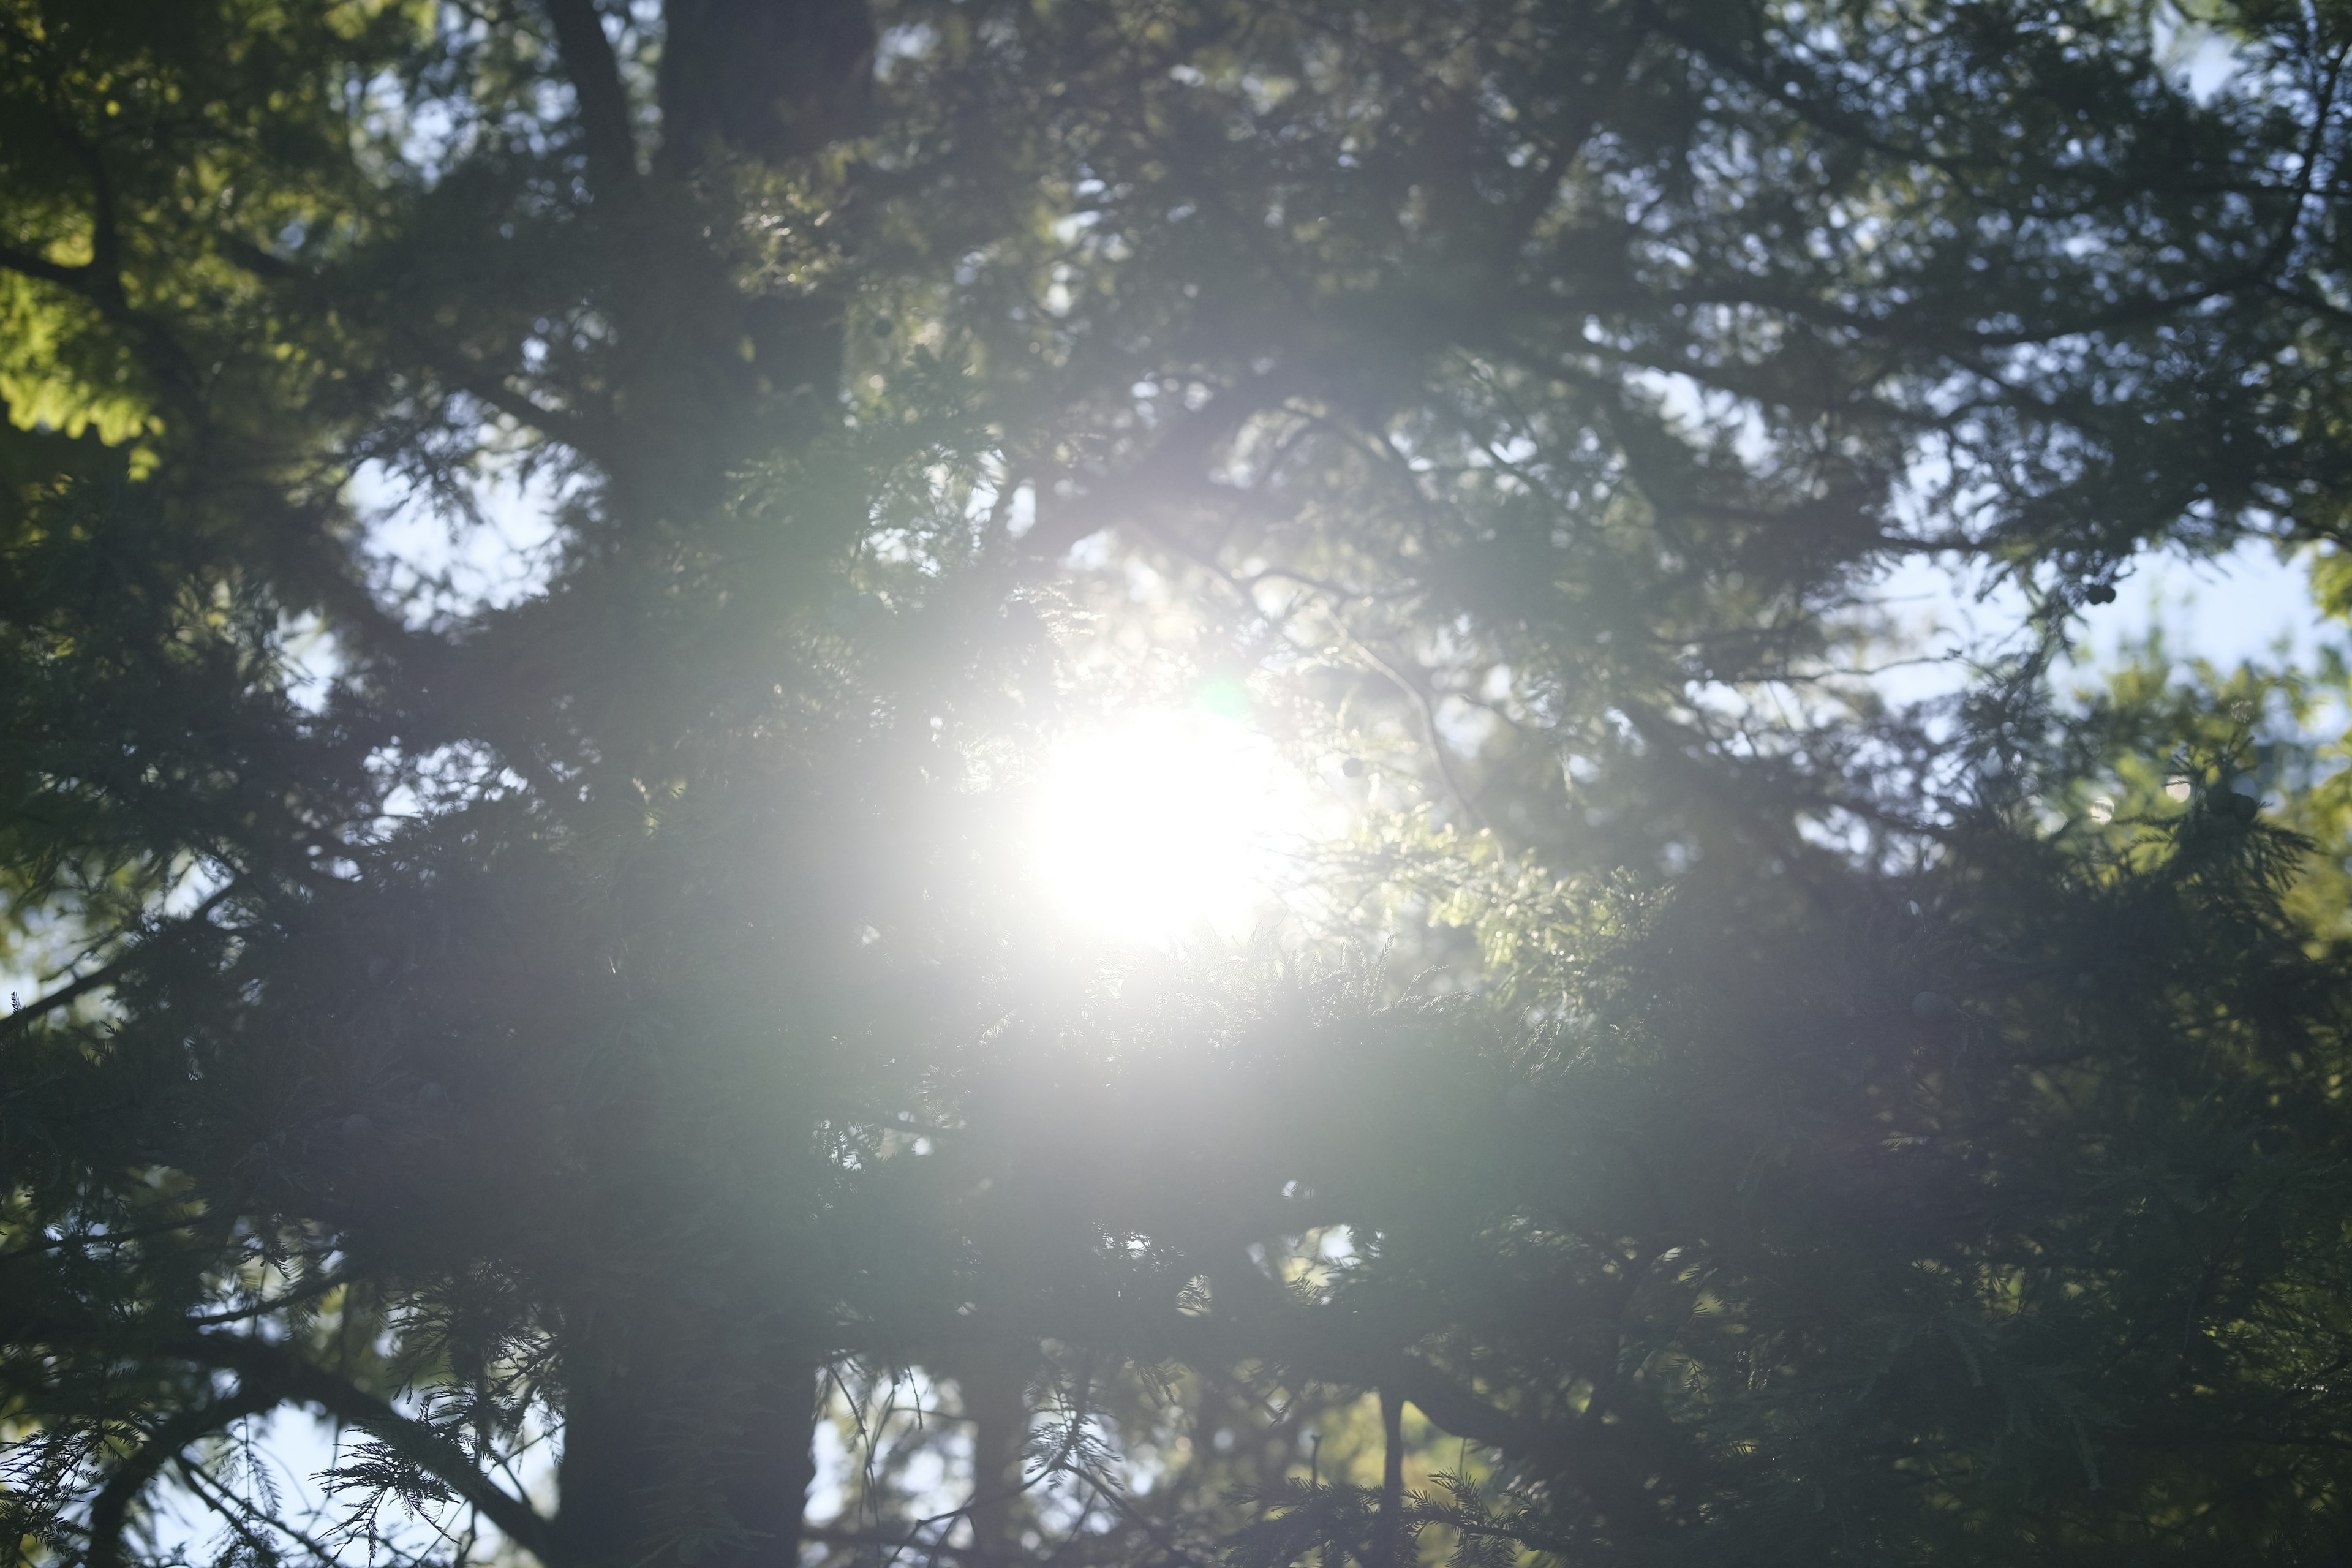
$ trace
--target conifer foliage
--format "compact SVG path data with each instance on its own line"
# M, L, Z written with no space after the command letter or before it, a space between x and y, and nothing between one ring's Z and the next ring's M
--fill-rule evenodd
M2058 657L2147 553L2267 539L2335 561L2352 521L2344 12L2337 6L1722 0L0 0L0 949L23 988L0 1026L0 1551L25 1563L540 1561L551 1568L989 1563L2046 1563L2337 1562L2352 1552L2352 1122L2347 1122L2346 789L2316 737L2341 667L2065 689ZM1025 894L1013 828L1058 736L1097 709L1208 682L1354 804L1293 924L1244 948L1139 951L1073 939ZM1956 563L2025 606L2011 640L1945 660L1948 696L1900 703L1870 670L1898 641L1877 599L1890 571ZM273 1479L300 1411L333 1424L323 1510ZM549 531L503 584L470 580L520 497Z

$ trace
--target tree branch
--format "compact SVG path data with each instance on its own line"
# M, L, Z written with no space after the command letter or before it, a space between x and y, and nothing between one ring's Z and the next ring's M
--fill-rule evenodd
M625 87L594 0L545 0L545 8L554 28L564 71L575 91L586 153L597 184L612 195L625 193L636 184L638 173Z
M147 946L144 942L141 947L0 1017L0 1042L28 1029L37 1019L116 980ZM209 897L166 935L177 935L202 922L241 885L234 879Z
M1628 1531L1643 1533L1657 1523L1656 1499L1644 1482L1660 1472L1694 1484L1708 1484L1710 1465L1704 1452L1663 1450L1654 1442L1638 1449L1633 1431L1579 1417L1549 1419L1506 1411L1453 1374L1403 1350L1375 1342L1369 1324L1335 1308L1301 1310L1274 1304L1270 1294L1244 1307L1240 1316L1156 1314L1145 1322L1070 1322L1055 1326L1055 1336L1073 1344L1123 1342L1148 1360L1159 1354L1204 1371L1254 1360L1270 1363L1313 1382L1378 1391L1419 1408L1431 1423L1447 1434L1543 1464L1582 1490Z
M296 1355L281 1345L235 1334L200 1331L172 1342L168 1350L197 1363L234 1370L247 1385L270 1394L274 1401L314 1405L345 1424L362 1429L400 1458L436 1476L525 1550L544 1563L554 1563L550 1522L527 1501L505 1490L485 1475L459 1444L426 1424L403 1415L388 1402Z
M202 375L187 351L162 324L132 306L122 278L121 237L112 184L98 151L63 113L53 114L55 128L82 164L93 192L90 263L67 267L13 247L0 247L0 267L68 289L92 303L105 319L128 331L152 370L170 390L192 398L201 387Z
M128 966L131 955L125 955L44 995L0 1018L0 1041L25 1031L42 1016L111 983Z
M1439 725L1436 701L1422 683L1409 676L1398 662L1393 662L1342 622L1338 622L1342 637L1410 700L1423 722L1423 732L1441 781L1446 792L1465 817L1465 825L1475 832L1490 826L1457 773Z
M68 266L51 262L11 247L0 246L0 268L28 277L59 285L87 297L95 297L94 268L88 264Z
M128 310L128 300L121 278L121 247L112 183L98 148L79 133L70 118L61 113L53 116L59 133L74 150L92 189L92 258L89 267L98 295L110 305Z
M1215 447L1234 437L1256 414L1281 404L1307 384L1304 376L1287 365L1226 388L1199 409L1166 421L1150 448L1123 472L1096 476L1093 484L1068 496L1057 495L1048 474L1035 477L1035 521L1019 542L1024 557L1033 563L1054 563L1080 541L1096 532L1165 509L1170 497L1200 479Z
M268 1411L280 1402L276 1394L242 1382L235 1394L175 1413L153 1431L147 1442L120 1463L91 1505L84 1568L116 1568L123 1562L122 1542L132 1505L162 1469L200 1436L224 1429L240 1418Z

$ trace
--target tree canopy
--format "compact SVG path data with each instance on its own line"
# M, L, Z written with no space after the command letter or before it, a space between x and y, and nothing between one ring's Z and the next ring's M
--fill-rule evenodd
M1077 1565L2337 1563L2352 1551L2352 1156L2343 668L2125 668L2086 692L2064 658L2139 563L2265 542L2305 555L2339 613L2352 510L2352 260L2341 5L1911 0L0 0L0 942L26 986L0 1026L0 1544L26 1563L535 1561L553 1568ZM1290 912L1255 935L1153 943L1054 913L1024 858L1059 747L1123 714L1234 719L1343 811L1293 850ZM1889 578L1940 566L2021 606L2007 636L1958 649L1906 633ZM325 1510L279 1493L254 1434L281 1410L335 1425ZM462 575L522 513L541 528L491 588Z

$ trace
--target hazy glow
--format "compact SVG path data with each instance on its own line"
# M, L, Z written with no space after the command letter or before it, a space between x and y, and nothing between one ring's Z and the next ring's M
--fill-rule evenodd
M1202 711L1153 710L1066 738L1048 762L1030 836L1030 862L1046 895L1065 917L1097 933L1124 942L1158 942L1184 936L1204 923L1234 938L1244 934L1265 901L1278 895L1307 817L1306 783L1267 739L1236 720Z

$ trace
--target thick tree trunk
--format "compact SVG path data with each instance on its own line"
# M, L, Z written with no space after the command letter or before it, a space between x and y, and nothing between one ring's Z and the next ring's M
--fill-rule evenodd
M954 1372L965 1413L971 1422L973 1479L968 1511L975 1550L994 1563L1017 1560L1023 1552L1018 1538L1023 1458L1028 1430L1027 1384L1032 1359L1017 1352L975 1351L960 1362Z
M562 1568L791 1568L796 1563L805 1500L815 1474L812 1443L817 1372L803 1358L774 1354L742 1366L715 1364L689 1341L661 1345L630 1361L610 1356L573 1371L566 1402L563 1451L558 1472L561 1506L553 1532Z
M648 159L639 143L628 83L602 24L614 6L593 0L543 0L575 90L594 192L583 233L607 247L607 288L600 299L619 335L598 386L582 395L581 447L611 481L603 521L615 541L651 540L649 577L666 580L675 534L689 536L723 510L741 468L839 423L835 396L845 358L843 300L746 280L758 256L728 238L724 222L739 216L711 170L738 153L783 163L858 134L867 121L877 31L866 0L667 0L656 89L662 130ZM599 1301L564 1342L566 1392L556 1568L794 1568L809 1486L818 1369L814 1357L747 1330L757 1291L731 1292L733 1306L701 1311L674 1300L675 1283L648 1272L641 1286ZM618 789L631 789L638 750L667 756L677 737L636 686L634 667L615 685L580 695L583 710L621 715L596 741ZM595 1142L630 1185L675 1154L656 1145L629 1150L633 1119L621 1115ZM605 588L634 609L643 579Z
M804 1509L815 1472L812 1441L816 1373L805 1365L783 1367L749 1414L740 1464L726 1478L724 1500L729 1512L751 1538L738 1553L717 1560L731 1568L796 1568Z

